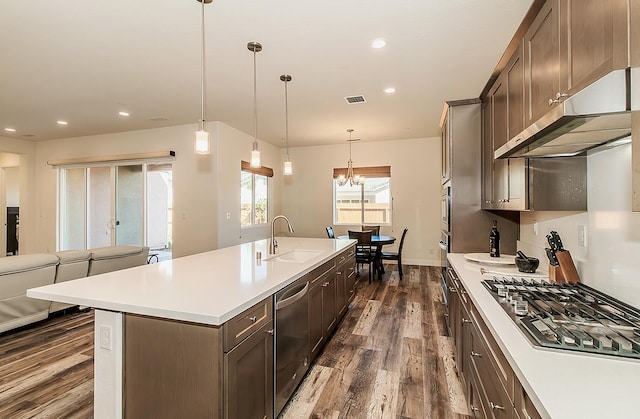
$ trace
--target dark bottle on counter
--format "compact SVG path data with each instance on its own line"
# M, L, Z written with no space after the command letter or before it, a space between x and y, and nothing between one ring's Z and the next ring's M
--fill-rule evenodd
M497 228L497 220L493 220L492 230L489 235L489 239L490 257L500 257L500 234Z

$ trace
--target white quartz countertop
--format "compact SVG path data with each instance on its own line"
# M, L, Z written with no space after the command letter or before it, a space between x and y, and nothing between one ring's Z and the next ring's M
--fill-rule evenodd
M112 311L132 313L213 325L221 325L239 313L278 291L355 243L355 240L278 237L277 255L283 255L295 250L303 250L304 261L268 261L268 239L156 263L31 289L26 294L30 297L81 305ZM256 252L262 252L262 261L256 261Z
M535 348L509 316L481 283L483 278L480 272L481 264L466 260L462 254L448 254L448 260L459 276L474 304L494 336L523 386L541 414L554 419L575 418L640 418L640 410L637 400L640 389L640 361L629 359L619 359L606 356L590 355L555 350Z

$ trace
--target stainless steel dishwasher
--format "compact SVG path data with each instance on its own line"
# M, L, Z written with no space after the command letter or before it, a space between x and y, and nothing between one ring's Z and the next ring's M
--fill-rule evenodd
M276 294L275 299L276 336L275 367L275 416L279 415L282 409L295 390L309 368L308 356L309 352L309 298L308 294L309 284L307 277L303 277Z

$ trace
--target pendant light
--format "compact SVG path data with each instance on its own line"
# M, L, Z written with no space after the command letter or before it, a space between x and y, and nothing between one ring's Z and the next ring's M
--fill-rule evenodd
M287 85L292 79L291 75L281 75L280 80L284 82L285 90L285 137L286 155L286 159L284 163L283 173L285 176L289 176L293 174L292 164L289 157L288 132L288 92Z
M247 48L253 52L253 65L254 87L254 139L250 162L250 167L257 168L261 167L260 151L258 150L257 135L257 105L256 72L256 53L262 51L262 46L259 42L252 41L247 44Z
M359 185L364 184L365 178L364 176L354 175L353 169L353 165L351 157L351 146L352 142L360 141L360 139L355 139L355 140L351 138L353 129L346 129L349 134L349 140L347 140L349 144L349 158L347 168L347 175L338 175L337 181L339 186L344 186L348 182L350 186Z
M204 116L205 112L205 39L205 20L204 5L212 2L212 0L196 0L202 4L201 11L201 27L202 31L201 48L201 108L200 129L196 133L194 148L195 154L203 154L205 155L210 154L210 145L209 134L205 129L205 120Z

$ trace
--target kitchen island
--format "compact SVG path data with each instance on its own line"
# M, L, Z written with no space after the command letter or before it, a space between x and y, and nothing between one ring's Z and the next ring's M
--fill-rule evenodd
M268 239L148 265L28 290L29 297L95 307L95 341L94 414L96 418L133 417L131 408L148 408L143 401L157 399L158 417L172 415L162 406L191 406L192 411L208 417L233 417L225 400L230 396L227 381L238 378L229 370L244 360L254 366L260 357L268 361L269 347L273 353L273 295L302 277L330 267L335 274L336 259L345 260L355 244L355 240L336 240L279 237L277 255L268 255ZM253 340L259 351L249 352L244 344ZM132 389L149 388L145 395ZM260 395L252 394L247 398L258 400ZM267 370L262 380L268 384ZM153 360L165 354L167 359Z
M640 384L640 362L632 359L618 359L607 356L537 348L533 346L514 322L482 284L483 276L480 271L480 264L466 260L462 254L448 254L448 261L457 274L471 303L471 313L478 313L491 336L488 338L497 342L497 351L502 353L514 375L514 380L505 380L512 386L505 391L515 394L516 411L518 407L518 385L512 382L519 383L540 416L554 419L575 418L603 418L607 417L626 418L639 417L636 399ZM504 403L498 406L492 402L485 408L497 417L510 417L515 408ZM480 360L488 357L478 358L479 354L471 349L471 357ZM470 400L473 407L480 408L481 401ZM509 376L503 371L510 368L502 368L499 374ZM475 322L463 321L475 326ZM500 359L501 355L497 354L496 358Z

